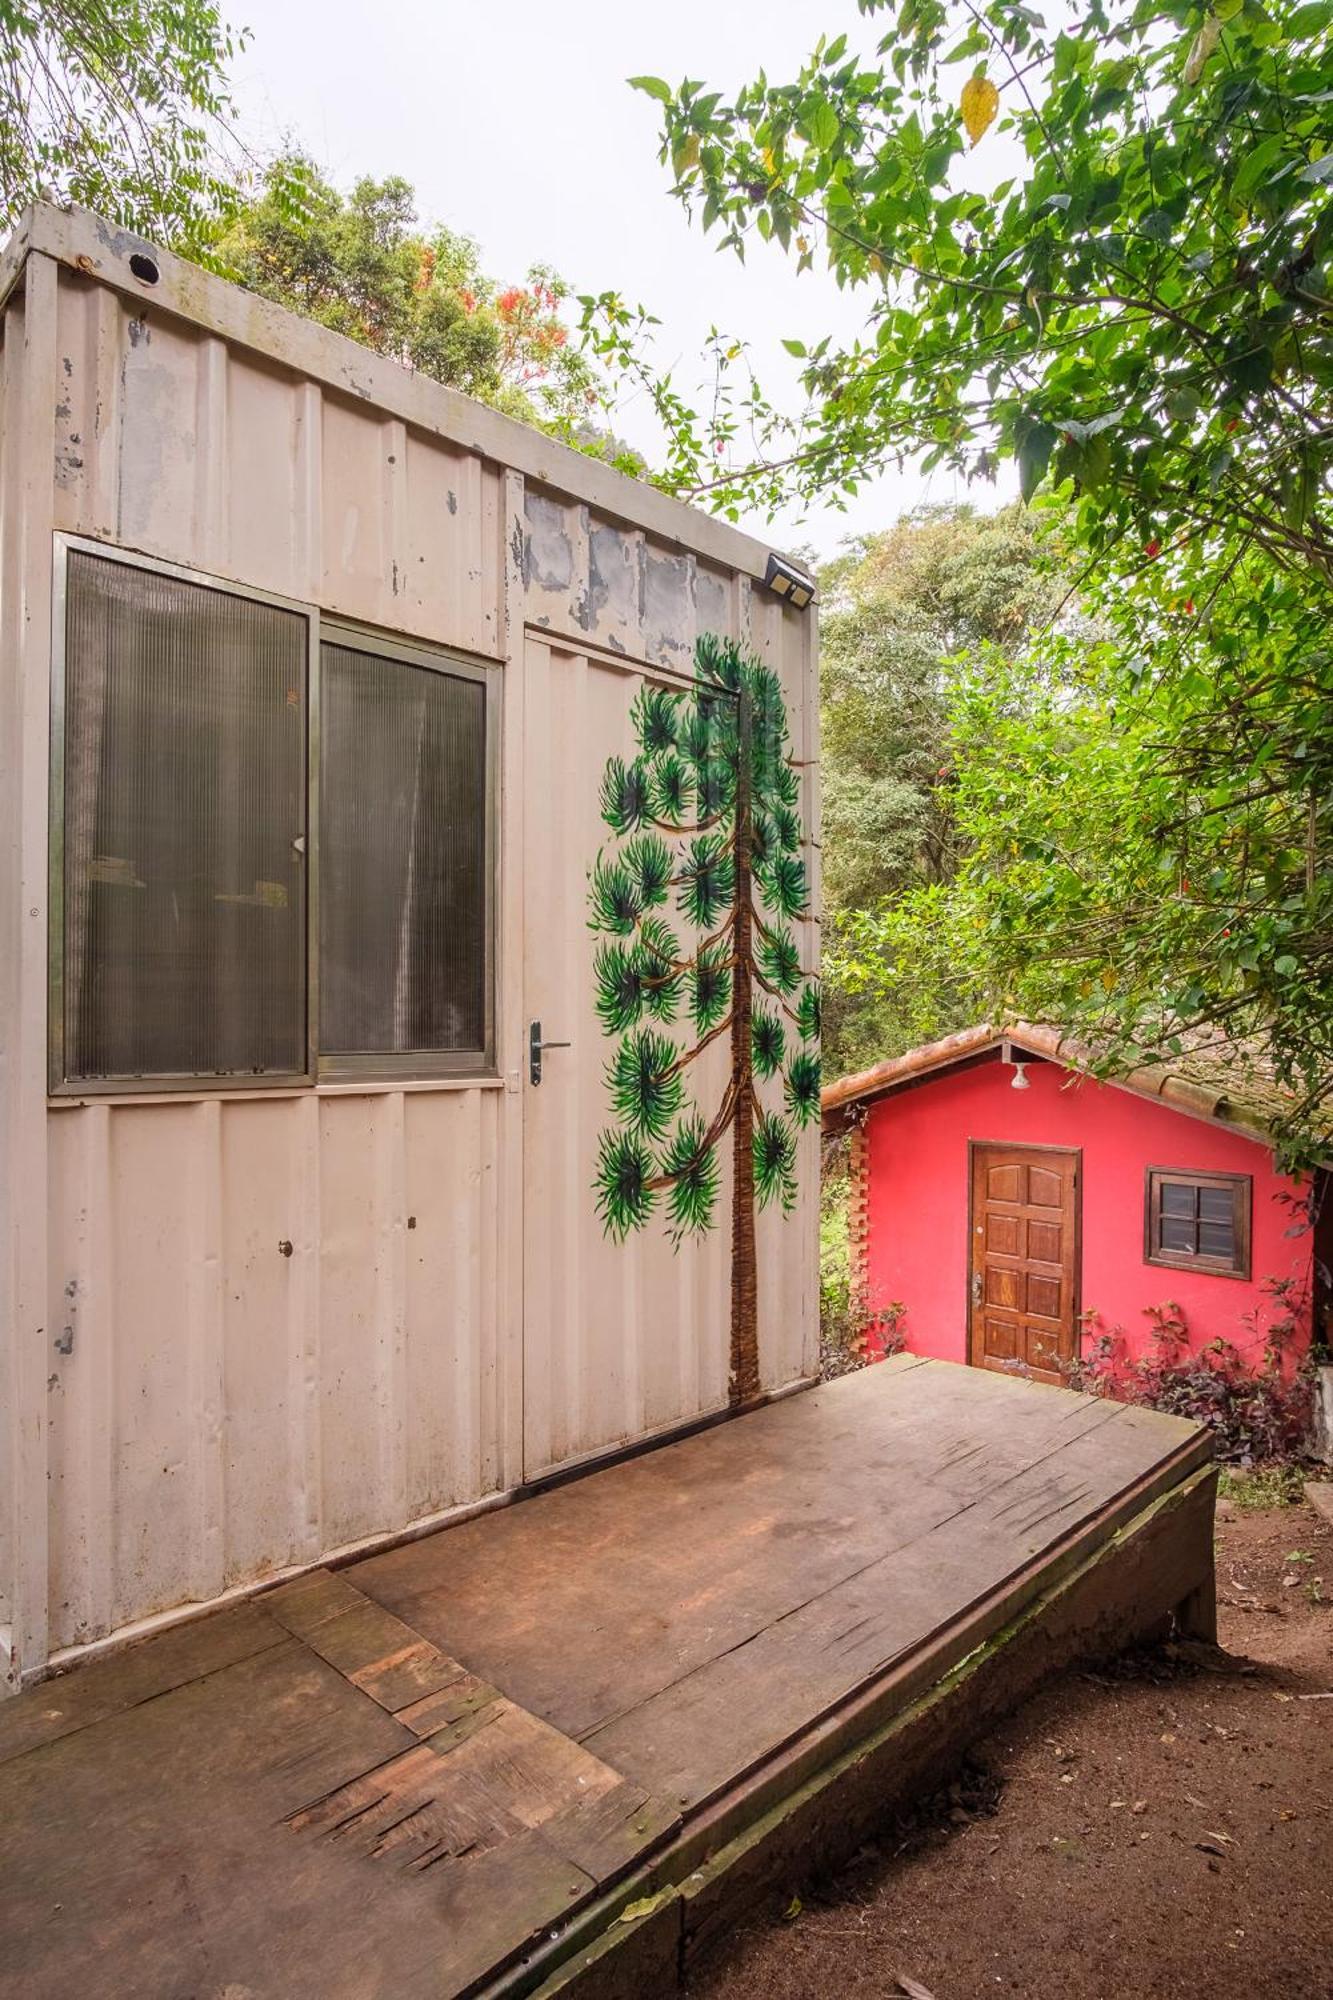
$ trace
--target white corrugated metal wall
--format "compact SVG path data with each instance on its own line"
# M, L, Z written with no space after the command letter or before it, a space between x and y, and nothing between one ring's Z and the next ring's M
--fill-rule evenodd
M534 931L572 923L524 894L525 813L567 811L559 793L534 801L526 729L582 675L625 684L615 656L687 673L696 629L738 632L782 673L799 758L813 759L812 626L753 585L754 544L592 467L556 447L164 258L162 286L142 302L125 292L127 242L98 227L78 270L80 220L43 212L56 256L32 255L5 315L3 558L5 772L18 754L22 783L6 792L0 921L16 948L2 976L0 1101L7 1156L25 1180L0 1198L6 1301L13 1315L2 1383L17 1420L0 1427L0 1590L18 1578L12 1624L26 1671L52 1653L518 1484L523 1476L523 1076ZM504 664L498 1080L49 1101L45 1094L45 751L51 529L87 535ZM644 1238L621 1251L623 1283L656 1303L624 1324L636 1347L617 1435L637 1436L718 1404L726 1387L725 1320L702 1295L727 1279L719 1238L688 1282L664 1242ZM818 1138L803 1140L801 1212L760 1221L763 1382L775 1388L812 1372L816 1349L814 1226ZM701 1294L690 1354L663 1358L660 1300L666 1271ZM577 1452L583 1384L537 1418L556 1459ZM585 1273L607 1255L589 1190L567 1208ZM570 486L643 507L648 533L567 494ZM560 823L580 908L583 871L572 808ZM441 434L440 412L484 429L477 449ZM745 569L680 547L694 529L705 546L746 553ZM39 1391L50 1421L44 1437L23 1425ZM560 950L592 960L583 926ZM551 461L514 467L514 443ZM45 1295L34 1312L31 1277L40 1263ZM9 361L26 336L21 382Z

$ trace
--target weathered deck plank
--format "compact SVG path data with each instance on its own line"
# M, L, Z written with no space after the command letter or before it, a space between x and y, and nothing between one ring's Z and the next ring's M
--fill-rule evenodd
M988 1379L984 1372L904 1357L627 1464L610 1468L502 1513L354 1566L356 1585L570 1735L615 1749L635 1777L660 1755L635 1756L635 1713L656 1742L664 1716L683 1700L691 1731L701 1719L693 1701L669 1693L714 1664L727 1685L770 1654L791 1658L789 1620L857 1578L858 1619L891 1619L891 1634L866 1637L843 1673L814 1640L813 1714L848 1691L856 1668L868 1673L925 1638L975 1596L1065 1536L1192 1435L1188 1424L1033 1383ZM715 1770L669 1786L694 1802L745 1767L720 1750ZM937 1566L953 1562L974 1548L973 1576L934 1601ZM719 1699L718 1737L730 1740L729 1699Z
M1098 1622L1137 1632L1207 1583L1211 1496L1189 1478L1207 1448L1189 1425L1038 1386L904 1358L335 1574L318 1571L241 1606L34 1689L0 1711L0 1996L175 1999L233 1991L253 2000L366 2000L525 1992L575 1952L609 1971L605 1993L629 1992L647 1964L679 1965L772 1859L848 1805L864 1818L886 1787L893 1726L987 1638L1042 1617L1066 1577L1082 1577L1065 1644ZM1150 1588L1116 1540L1132 1517L1158 1548ZM665 1883L662 1918L619 1924L620 1905ZM868 1730L884 1740L873 1788L857 1760Z

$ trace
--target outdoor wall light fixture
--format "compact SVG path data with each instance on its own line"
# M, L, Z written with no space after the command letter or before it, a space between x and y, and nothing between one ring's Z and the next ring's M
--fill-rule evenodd
M1006 1039L1002 1042L1001 1053L1002 1062L1011 1064L1015 1072L1011 1082L1011 1089L1025 1091L1031 1087L1027 1076L1028 1059L1018 1057L1014 1054L1011 1043Z
M765 586L798 610L805 610L815 597L815 587L813 579L771 552L766 563Z

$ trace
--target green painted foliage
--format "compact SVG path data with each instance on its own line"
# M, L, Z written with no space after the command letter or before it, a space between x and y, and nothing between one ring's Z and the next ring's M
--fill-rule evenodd
M757 1121L753 1137L753 1161L755 1190L760 1207L765 1208L776 1202L787 1212L794 1206L798 1191L795 1172L796 1138L789 1121L765 1111Z
M771 671L727 641L704 636L695 655L701 684L694 689L644 688L631 706L636 755L607 760L600 804L610 839L589 871L589 927L602 938L592 955L598 1017L614 1045L605 1075L614 1126L600 1137L595 1177L598 1208L608 1232L621 1237L648 1222L664 1195L666 1225L675 1243L713 1226L720 1187L720 1146L745 1104L756 1165L755 1195L786 1207L795 1199L797 1132L818 1109L819 996L787 923L805 915L808 899L799 810L800 780L793 765L780 685ZM707 1112L697 1104L696 1061L714 1041L732 1056L730 1082ZM752 943L747 980L736 978L740 854L748 871ZM756 1004L753 985L766 979L772 991ZM767 1085L776 1097L772 1106L755 1099Z
M784 1098L791 1117L800 1125L815 1123L820 1117L821 1068L818 1056L802 1050L792 1057L784 1078Z
M712 1226L720 1185L720 1175L716 1146L705 1143L707 1135L702 1117L695 1111L682 1120L662 1153L662 1173L669 1186L668 1211L673 1239L678 1242L687 1235L704 1233Z
M695 1027L701 1032L707 1033L722 1020L730 1003L732 986L728 940L701 949L691 971L691 1012Z
M682 1103L683 1085L675 1065L677 1051L672 1040L650 1028L639 1028L627 1034L617 1047L607 1069L607 1085L613 1109L623 1125L635 1133L658 1141L666 1135Z
M777 1014L762 1007L755 1007L751 1022L752 1056L755 1075L762 1080L768 1080L779 1072L785 1055L786 1035L782 1019Z
M819 989L811 983L803 989L797 1005L797 1026L803 1040L818 1042L821 1031L821 1009Z
M678 878L678 907L695 926L706 929L711 928L732 901L735 891L735 865L725 834L711 834L695 838L682 864Z
M621 1240L634 1230L644 1227L655 1209L655 1192L651 1184L653 1161L646 1145L631 1135L607 1130L599 1139L594 1181L597 1209L609 1234Z
M627 766L621 758L614 757L608 761L603 776L600 800L602 817L615 833L626 833L639 827L650 816L652 803L649 777L642 763L636 760Z

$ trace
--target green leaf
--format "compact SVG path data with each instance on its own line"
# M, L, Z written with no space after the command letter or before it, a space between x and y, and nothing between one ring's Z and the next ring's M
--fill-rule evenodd
M762 900L769 909L788 919L796 919L804 915L808 904L808 886L804 861L798 857L790 855L775 855L770 860L756 862L755 874Z
M648 773L644 764L637 760L627 766L621 758L613 757L608 762L603 775L601 790L601 811L604 822L616 833L626 833L640 825L650 813L651 789Z
M1016 432L1016 442L1021 494L1025 501L1030 499L1044 477L1058 436L1053 427L1043 421L1028 418Z
M645 93L664 104L671 104L674 94L671 88L663 79L649 75L628 78L630 87Z

